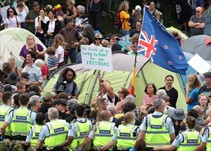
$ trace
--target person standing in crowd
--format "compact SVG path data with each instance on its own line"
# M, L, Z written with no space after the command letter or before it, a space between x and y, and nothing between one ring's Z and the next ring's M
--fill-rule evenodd
M34 95L30 97L29 102L30 107L32 111L37 113L41 106L42 101L41 100L39 96L38 95Z
M156 100L157 99L156 92L157 91L156 87L154 83L150 83L148 84L147 84L144 90L144 91L146 94L143 99L142 104L142 105L146 105L151 107L152 105L153 107L153 104Z
M138 137L137 138L134 148L138 148L139 145L145 141L147 149L147 151L153 151L153 147L164 145L169 145L175 138L175 132L174 127L172 121L167 115L163 114L164 110L166 105L164 100L160 99L157 99L153 104L153 106L155 110L155 112L144 117L143 121L140 127L141 132L140 132ZM162 122L165 121L164 123Z
M102 12L104 8L102 0L90 0L89 7L89 17L91 25L95 28L94 29L99 31L99 32L103 33L102 30L102 26L101 28L102 22Z
M206 119L206 112L207 110L210 106L210 102L208 97L204 94L200 94L198 100L199 98L199 104L202 110L202 115L203 119Z
M171 75L167 75L165 78L165 86L158 89L163 89L165 90L167 94L166 99L166 104L175 108L176 108L176 105L178 97L178 91L173 87L174 77Z
M34 34L35 32L35 18L39 16L40 6L38 2L36 1L34 1L33 4L33 10L29 11L28 14L27 14L25 19L26 27L27 30Z
M118 92L118 95L119 101L116 105L116 109L115 107L116 111L117 114L120 110L121 111L123 104L125 104L125 99L128 94L129 96L129 90L126 88L122 87Z
M121 30L122 36L124 36L128 34L129 34L129 32L131 28L129 21L130 17L130 14L128 13L129 7L129 2L127 1L123 1L122 3L121 1L120 7L119 5L118 11L120 14L120 20L122 24Z
M39 14L39 16L35 18L35 33L36 37L38 37L41 41L41 42L45 44L45 37L44 32L47 21L49 21L49 19L46 15L45 17L45 13L44 9L40 9Z
M90 44L93 46L102 46L101 43L103 37L102 36L100 33L97 33L95 34L94 43Z
M135 121L135 116L133 112L129 112L124 115L122 124L119 126L117 130L114 134L111 141L109 142L105 145L100 148L104 151L110 149L116 142L117 144L117 149L120 150L128 150L133 147L136 141L135 142L137 135L138 137L139 129L138 131L138 126L134 125Z
M201 140L200 141L200 136L199 132L195 130L195 126L196 122L194 117L188 116L186 119L187 130L183 132L180 133L171 145L167 146L162 146L154 147L154 150L158 151L161 150L169 150L186 151L192 151L196 150L197 146L200 144Z
M79 38L80 38L79 34L75 28L74 30L74 19L70 18L69 17L66 21L66 27L65 27L60 30L59 34L63 35L64 38L67 45L66 48L66 52L67 50L71 61L71 63L76 63L77 61L77 53L76 46L77 46L76 44ZM68 56L65 60L65 64L67 64L68 60Z
M16 73L20 78L21 74L21 69L17 66L16 65L15 57L14 56L10 56L8 59L8 61L10 64L14 73Z
M80 37L84 36L83 35L83 30L85 26L85 25L89 23L88 20L87 16L85 14L85 7L81 5L78 5L77 8L77 16L75 20L75 25L76 29L79 34Z
M11 106L12 102L12 93L10 92L4 92L2 96L2 99L3 105L0 106L0 117L2 117L0 120L0 128L1 128L4 122L7 118L10 113L13 109ZM5 131L5 135L4 138L10 138L10 126L8 126ZM1 131L0 133L1 135Z
M36 43L35 41L35 37L33 35L29 35L28 37L27 35L26 43L21 49L20 53L19 54L20 58L24 61L22 65L22 68L26 67L25 66L26 61L25 63L25 61L27 53L27 52L32 51L36 53L36 55L39 54L43 55L45 52L42 50L44 50L42 46L41 45Z
M138 21L142 20L142 16L141 9L142 11L141 6L137 5L135 8L135 10L133 14L131 16L129 20L129 21L131 25L131 29L136 29L137 25L136 27L137 20ZM130 37L132 37L131 35Z
M135 24L137 25L135 25L136 27L136 28L131 30L129 36L132 37L133 37L134 34L138 34L139 35L141 31L142 25L142 21L141 20L137 20Z
M200 88L199 93L200 95L202 93L208 95L206 96L211 96L211 72L207 72L203 74L204 78L205 85L204 85Z
M53 91L57 93L58 95L61 92L66 92L64 93L68 94L69 98L77 98L78 96L78 87L76 83L77 82L74 82L75 77L76 79L76 74L74 70L70 68L67 68L63 70L60 75L55 85L54 86Z
M40 150L44 145L45 144L47 150L54 150L54 149L59 151L63 151L65 150L61 148L63 147L58 147L65 142L67 137L69 126L69 124L64 120L59 120L59 113L57 109L53 107L52 107L48 109L48 117L50 120L50 122L47 122L42 128L40 132L40 133L37 145L37 150Z
M29 75L29 80L28 85L34 86L38 85L36 86L41 86L43 81L42 77L42 73L39 67L37 67L34 63L34 62L36 58L36 54L32 51L28 51L26 57L26 65L23 69L22 72L26 72L29 73L30 77Z
M202 16L203 12L203 9L201 7L197 7L195 11L196 13L195 15L191 16L190 21L189 19L188 25L191 29L191 36L199 35L203 35L204 33L204 29L206 22L206 21L203 15Z
M206 23L204 31L204 34L207 35L211 36L211 0L209 0L207 1L208 5L207 13L205 13L204 18L205 16Z
M32 124L33 125L35 123L36 113L31 111L27 109L28 105L29 98L28 94L21 94L19 98L20 107L19 108L12 111L7 118L1 128L1 132L4 137L5 133L5 129L9 126L10 126L11 130L12 139L15 140L20 140L25 141L27 135L29 130L30 130Z
M5 28L17 27L21 27L21 23L20 18L19 18L17 13L15 9L13 7L9 7L7 10L7 17L4 21L4 28L7 29Z
M26 25L25 20L27 13L28 15L29 10L24 1L22 0L18 0L18 2L16 10L17 14L20 19L21 24L21 28L22 28L26 29Z
M56 14L54 10L49 10L48 14L47 14L49 18L49 21L46 22L46 24L44 32L46 36L46 37L45 45L48 47L52 46L53 41L54 37L54 36L58 34L61 28L61 24L59 20L57 19L56 18Z
M75 19L75 18L77 15L77 10L75 6L75 0L66 0L67 7L66 14L64 16L65 19L70 19L68 18L74 19Z
M52 74L53 76L54 71L58 68L58 59L55 55L55 48L51 47L48 47L45 52L48 54L47 64L49 72L48 76L49 78Z
M56 50L55 51L55 55L58 61L58 68L63 66L64 64L65 66L64 59L64 46L65 42L64 37L60 34L56 34L58 35L55 35L53 42L53 46Z
M78 105L75 111L77 119L73 121L72 125L71 125L69 130L68 133L67 139L61 146L61 147L65 147L69 146L69 150L80 150L81 148L81 146L84 141L89 135L90 131L91 131L93 126L90 120L84 118L85 114L85 107L82 105ZM88 147L87 145L86 150L89 150L89 146Z
M161 17L162 13L156 9L155 2L151 1L149 6L149 10L152 15L159 21L161 21Z
M36 148L37 146L39 135L43 126L45 125L45 115L42 113L37 113L36 115L35 122L36 120L36 124L32 125L32 126L27 135L25 142L23 144L27 146L31 145L29 146ZM46 147L42 148L43 149Z
M199 101L198 103L199 90L201 87L201 83L199 79L196 75L192 74L191 73L188 77L188 80L186 90L186 102L188 105L187 109L188 109L189 112L195 105L198 105Z

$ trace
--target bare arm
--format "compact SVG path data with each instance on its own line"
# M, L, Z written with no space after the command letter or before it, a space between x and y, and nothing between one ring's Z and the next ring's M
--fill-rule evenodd
M61 143L60 147L64 147L69 146L72 142L74 138L75 137L70 136L69 135L67 139L62 145Z
M203 151L206 145L206 143L205 142L201 142L201 144L197 147L195 151Z
M205 27L205 23L199 23L194 27L197 28L204 28Z
M111 140L112 141L108 142L109 143L104 146L100 148L102 149L100 150L104 150L102 151L110 149L116 142L117 141Z
M158 151L161 150L170 151L174 150L178 147L171 145L167 146L155 147L154 148L153 150L157 151L156 150Z
M41 149L43 145L43 141L42 140L38 140L37 147L37 149Z
M136 148L136 150L139 146L144 140L145 135L145 131L141 131L138 136L135 143L134 148Z
M173 142L175 138L175 133L171 133L173 134L170 134L171 142Z
M5 131L6 127L11 123L5 122L4 122L1 128L1 133L3 137L5 135Z

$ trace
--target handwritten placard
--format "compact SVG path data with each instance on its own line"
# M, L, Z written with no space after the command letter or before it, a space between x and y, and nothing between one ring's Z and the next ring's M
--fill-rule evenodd
M110 71L111 72L113 70L112 57L111 49L109 48L102 47L98 46L86 45L81 45L81 52L82 60L82 64L84 68L100 70L106 71Z

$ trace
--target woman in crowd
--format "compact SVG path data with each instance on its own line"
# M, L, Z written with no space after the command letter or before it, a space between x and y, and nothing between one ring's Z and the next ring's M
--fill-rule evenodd
M50 47L51 46L53 42L54 36L58 34L61 28L61 26L60 21L55 18L56 16L56 15L55 11L51 10L50 10L48 14L49 20L50 21L47 21L44 32L46 35L46 39L45 43L47 47Z
M137 21L142 19L142 15L141 10L142 10L140 6L138 4L135 8L135 10L133 14L132 13L131 17L129 21L131 25L131 28L134 29L136 28L136 23Z
M198 98L199 98L199 104L202 110L202 115L203 119L206 119L206 112L210 105L209 100L209 98L204 94L200 94Z
M47 21L49 21L49 19L46 15L45 17L45 13L44 9L40 9L39 14L39 16L35 18L35 35L44 43L45 43L44 36L44 31Z
M2 70L4 73L4 78L6 79L11 72L13 72L13 70L11 64L8 62L4 62L2 66Z
M121 110L122 106L125 102L125 99L128 94L129 96L129 90L128 89L123 87L124 88L121 88L118 92L118 96L120 101L117 103L116 108L116 113L117 113Z
M191 73L188 77L188 80L186 90L186 102L188 106L188 111L190 111L196 104L197 106L199 102L198 101L199 90L201 86L201 83L199 79L196 75L192 74Z
M77 10L75 6L75 0L66 0L67 8L66 14L65 18L70 18L75 19L75 18L77 15Z
M146 94L143 99L142 105L152 106L154 102L157 98L156 93L157 90L154 84L155 83L148 83L150 84L146 84L148 85L146 86L144 91Z
M26 43L22 48L19 55L24 62L25 62L26 55L28 51L33 51L37 54L45 55L43 54L46 53L42 50L44 50L42 46L41 45L36 43L35 41L35 37L33 35L29 35L26 40ZM26 66L25 65L25 63L24 63L22 67Z
M117 149L120 150L129 150L129 149L134 147L137 135L139 134L138 126L136 126L134 125L135 121L135 116L133 112L127 112L124 116L123 118L122 125L119 126L117 130L114 134L111 141L107 144L105 146L101 147L101 150L107 150L111 148L117 143ZM127 135L121 136L123 135L121 134L129 134Z
M17 6L16 10L17 14L20 19L21 24L21 28L22 28L26 29L26 25L25 20L26 16L29 11L29 10L24 1L19 0Z
M19 18L17 13L15 9L13 7L9 7L7 10L7 17L4 21L4 28L7 29L5 28L17 27L21 27L21 23L20 18Z
M55 56L57 57L58 61L58 68L64 65L64 49L63 47L65 43L65 41L62 35L60 34L59 34L55 36L54 40L53 45L56 50L55 51Z
M130 14L128 12L129 8L129 4L128 1L122 1L120 5L118 11L120 14L120 19L122 23L121 32L124 37L125 35L129 34L129 32L131 28L129 21L130 17Z
M17 65L16 67L16 62L14 57L12 56L11 55L8 59L8 61L10 64L12 68L13 72L15 72L20 78L21 74L21 70Z

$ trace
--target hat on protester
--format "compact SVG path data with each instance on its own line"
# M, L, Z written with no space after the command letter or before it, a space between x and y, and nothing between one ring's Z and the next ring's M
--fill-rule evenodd
M21 78L29 80L30 78L30 77L29 73L25 72L22 72L21 77Z
M56 96L56 93L51 91L47 91L42 95L43 101L47 101L52 98Z
M33 4L33 6L35 6L39 5L39 2L38 1L34 1Z
M211 72L207 72L203 74L205 77L211 77Z
M62 104L60 105L67 105L67 101L64 99L54 99L52 103L52 106L58 105Z
M171 115L171 118L175 120L184 120L185 118L185 114L183 109L181 108L176 108Z
M135 10L140 11L142 10L140 5L136 5L135 8Z
M5 81L7 84L16 85L16 84L19 80L19 79L18 75L14 72L10 73L6 79L5 80Z
M103 38L102 35L103 34L97 33L95 34L95 38L102 39Z
M62 6L60 4L56 4L58 5L54 6L54 10L57 11L62 9Z

